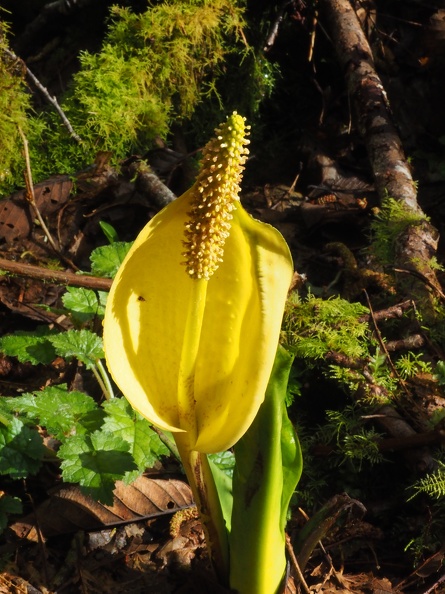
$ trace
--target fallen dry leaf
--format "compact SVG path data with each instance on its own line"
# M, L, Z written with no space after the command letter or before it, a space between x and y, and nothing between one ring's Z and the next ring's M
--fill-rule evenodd
M21 190L11 195L9 199L0 202L0 240L4 240L9 244L16 240L26 238L32 229L34 214L30 205L26 198L26 190ZM34 188L36 205L43 217L50 215L62 207L68 200L73 186L73 181L67 176L55 176L50 179L35 185Z
M72 485L61 488L38 507L35 514L30 514L11 525L11 529L18 537L37 542L38 538L37 529L41 530L42 538L83 530L87 531L100 529L104 527L161 515L167 512L173 512L193 504L193 500L190 487L182 481L175 479L155 479L142 476L137 479L130 486L118 481L114 493L113 506L104 505L83 494L79 487Z

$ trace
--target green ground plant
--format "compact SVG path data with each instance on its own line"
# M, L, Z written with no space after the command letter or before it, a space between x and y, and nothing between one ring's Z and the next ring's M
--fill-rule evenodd
M414 493L411 498L422 493L425 493L431 497L437 499L441 499L445 498L445 464L439 460L438 463L438 467L434 472L430 473L425 477L416 482L413 488Z
M371 476L377 480L393 462L379 452L378 442L384 437L372 422L374 410L383 404L404 404L403 383L423 374L434 374L438 384L444 383L443 362L433 363L425 357L425 351L392 354L392 367L369 325L369 309L358 303L352 303L339 297L323 299L310 294L305 298L292 293L288 301L283 322L282 343L296 355L289 388L294 413L303 450L305 469L295 499L311 507L322 498L327 486L338 483L338 489L363 498L369 496L368 489L373 489ZM441 465L438 470L415 485L414 491L442 495L443 481L443 469ZM407 312L405 318L380 325L384 333L399 335L401 330L417 318L414 312ZM308 413L304 398L314 390L318 405L315 413ZM442 414L436 414L435 425L442 421ZM405 489L411 487L410 479L406 477ZM325 457L329 452L329 469L327 469ZM305 415L301 416L301 410L306 410Z
M171 453L147 421L134 411L124 399L114 398L112 386L103 364L102 338L90 329L93 320L102 318L107 294L86 289L70 287L62 298L65 313L71 316L76 328L64 332L49 330L45 325L28 332L23 331L1 337L0 350L4 355L17 357L20 362L41 365L50 364L58 355L68 361L75 359L95 376L103 396L101 403L86 393L69 390L67 384L51 385L40 391L0 399L0 432L1 456L0 473L17 480L38 473L43 463L60 463L63 481L78 483L87 494L104 503L111 503L115 480L131 482L158 459ZM131 245L116 243L96 249L91 255L92 271L103 276L113 275ZM45 447L37 427L42 427L61 444L56 454Z

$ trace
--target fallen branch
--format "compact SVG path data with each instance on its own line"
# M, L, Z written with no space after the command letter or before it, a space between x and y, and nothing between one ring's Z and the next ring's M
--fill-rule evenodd
M384 309L377 311L373 311L373 317L375 321L385 320L397 318L402 318L406 311L413 307L413 300L407 300L402 302ZM366 314L357 319L360 323L365 322L369 322L372 314Z
M77 274L65 271L52 270L33 265L16 262L14 262L0 257L0 270L17 276L34 279L67 286L73 286L86 288L94 290L109 291L113 280L105 278Z
M419 220L423 214L417 200L416 186L412 178L404 153L401 141L393 122L385 90L375 68L371 49L355 12L349 0L320 0L319 4L320 16L323 20L323 25L332 42L339 62L343 68L351 103L354 109L357 128L364 140L374 174L376 186L381 200L387 195L404 204L407 209L419 215ZM438 232L426 219L410 227L398 237L397 244L396 266L414 271L428 279L430 288L413 275L403 286L406 295L423 300L432 317L434 316L431 295L431 285L439 293L440 285L429 263L437 248L438 240Z
M145 196L157 206L160 210L176 199L176 195L161 180L147 163L143 160L136 160L128 166L128 170L132 179L135 179L135 187Z

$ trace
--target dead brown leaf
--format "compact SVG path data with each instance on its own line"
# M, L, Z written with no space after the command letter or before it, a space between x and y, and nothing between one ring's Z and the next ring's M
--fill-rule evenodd
M83 530L87 531L100 529L104 527L161 515L166 512L172 512L193 504L193 500L190 488L186 483L176 479L156 479L145 477L140 477L130 485L126 485L120 481L116 483L113 505L104 505L83 494L79 487L74 485L66 486L60 489L38 507L35 513L30 514L11 525L11 529L18 537L37 542L39 529L43 538Z
M26 238L30 233L33 223L33 214L29 203L26 198L26 190L22 190L13 194L9 199L5 200L0 203L0 240L4 240L9 244L17 240ZM43 217L49 216L61 208L61 206L67 202L73 187L73 181L67 176L54 176L53 178L35 185L34 188L36 205Z

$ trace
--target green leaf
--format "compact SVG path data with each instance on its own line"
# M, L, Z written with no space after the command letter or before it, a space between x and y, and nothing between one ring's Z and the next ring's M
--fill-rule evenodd
M116 229L110 224L104 221L99 221L99 224L105 236L109 242L111 244L112 244L118 241L118 235Z
M92 273L95 275L104 277L113 278L121 265L132 244L131 242L114 242L113 244L96 248L91 254L90 258L92 266Z
M49 340L51 332L46 326L42 326L33 332L18 331L11 335L3 336L0 340L0 351L9 356L17 357L21 363L29 362L35 365L40 364L48 364L55 359L56 355L54 348Z
M78 391L69 392L66 385L47 387L44 391L24 395L10 399L12 409L23 414L34 423L44 426L57 439L64 441L67 436L88 431L79 422L88 413L98 408L96 403L90 396Z
M270 592L277 591L286 567L285 544L285 527L289 501L301 476L302 468L301 450L294 429L288 418L285 403L288 380L293 358L283 347L279 346L263 403L251 426L234 447L236 462L233 478L233 507L230 538L231 564L230 585L241 591L266 592L265 583Z
M434 376L440 386L444 386L445 384L445 362L443 361L438 361L436 365L435 371L435 375Z
M225 473L229 478L232 478L235 465L235 457L232 451L226 451L218 453L208 455L208 456L212 463Z
M73 317L81 322L86 322L98 316L103 317L104 315L107 293L100 291L94 291L90 289L73 287L67 287L67 291L62 297L63 304L73 315Z
M125 474L136 469L136 465L129 451L129 444L118 435L103 431L96 431L90 435L72 437L61 446L58 453L62 461L61 467L64 481L78 483L86 493L104 504L112 505L114 484L118 480L122 480Z
M156 461L163 455L167 456L170 453L168 449L160 439L158 435L151 427L149 422L133 409L128 402L123 399L116 399L105 402L103 406L107 414L104 421L103 430L118 436L129 444L129 450L133 457L138 467L138 471L130 473L125 476L125 481L129 483L135 480L139 474L147 468L153 467Z
M90 369L96 365L97 360L104 357L102 339L96 334L83 328L82 330L72 330L54 335L50 339L54 347L57 354L65 358L74 357L78 359L82 362Z
M89 434L94 432L98 430L102 427L104 420L105 416L105 412L102 407L97 407L87 413L79 420L77 430L76 428L76 433L81 435L85 433Z
M11 404L16 398L10 397L12 398L1 396L0 399L0 425L8 426L13 418L15 417L15 410Z
M1 494L0 499L0 533L5 529L8 524L9 514L22 514L22 504L20 498L10 496L5 494Z
M233 508L233 483L232 479L233 471L233 466L230 467L230 474L227 473L228 467L224 467L224 461L222 467L214 461L219 459L220 454L212 454L207 456L220 503L223 516L228 534L231 532L231 523ZM225 452L222 454L230 453L234 459L234 455L230 452Z
M41 436L35 430L25 426L19 419L13 418L9 425L0 427L0 474L8 474L15 479L25 478L30 474L35 474L40 468L45 450Z

